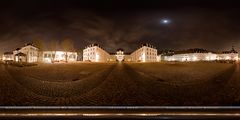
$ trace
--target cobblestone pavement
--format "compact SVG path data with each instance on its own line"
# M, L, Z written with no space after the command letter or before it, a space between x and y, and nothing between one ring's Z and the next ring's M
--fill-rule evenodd
M94 73L87 77L74 81L67 81L63 82L55 81L46 81L33 77L22 74L21 71L17 70L13 67L0 64L0 78L1 82L0 85L0 105L238 105L240 98L239 65L237 64L233 67L216 76L216 77L200 83L187 85L175 84L168 84L165 82L160 81L156 78L144 73L140 73L127 64L123 63L115 63L117 64L112 64L107 67L96 67Z

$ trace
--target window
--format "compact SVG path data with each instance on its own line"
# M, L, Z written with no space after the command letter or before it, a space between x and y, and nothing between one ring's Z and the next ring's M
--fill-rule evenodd
M49 57L47 58L51 58L51 54L46 55Z
M47 54L44 54L44 58L47 58Z

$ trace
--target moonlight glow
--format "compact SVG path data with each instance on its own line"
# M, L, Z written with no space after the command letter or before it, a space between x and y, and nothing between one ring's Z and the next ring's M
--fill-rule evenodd
M168 19L162 19L161 22L163 24L169 24L170 22L170 20Z

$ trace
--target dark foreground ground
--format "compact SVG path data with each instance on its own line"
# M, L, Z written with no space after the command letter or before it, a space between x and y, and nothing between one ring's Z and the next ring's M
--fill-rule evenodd
M41 64L37 66L27 67L17 67L0 64L0 105L72 105L139 105L193 105L239 105L240 97L239 64L215 63L133 63L77 63L75 64Z

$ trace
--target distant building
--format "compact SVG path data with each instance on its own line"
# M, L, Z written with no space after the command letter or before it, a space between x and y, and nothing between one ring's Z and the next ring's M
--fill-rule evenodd
M123 48L122 50L121 48L117 50L116 55L116 60L120 62L124 60L124 53Z
M3 60L12 60L18 62L26 62L30 63L35 62L43 62L47 63L58 62L64 61L65 62L72 62L77 61L77 52L61 51L39 51L39 49L31 44L26 44L24 47L20 48L18 48L12 52L8 52L4 53L3 58Z
M209 61L216 60L217 56L216 54L210 52L208 53L193 53L179 54L175 54L171 56L165 56L164 59L166 61Z
M137 62L156 62L157 60L157 49L152 46L153 45L147 44L142 44L142 46L131 54L132 61Z
M39 49L33 45L31 44L26 44L23 48L18 48L12 52L5 52L2 57L3 61L9 60L19 62L30 62L28 63L37 62L44 62L48 63L59 62L74 62L78 60L78 56L82 53L82 61L99 62L124 61L131 62L149 62L172 61L203 61L226 60L230 60L237 61L238 59L238 52L234 50L234 48L233 47L230 51L226 51L219 53L214 52L203 49L195 48L196 49L181 50L183 51L166 50L160 51L160 55L157 55L157 49L151 45L149 44L142 44L138 49L131 53L125 53L123 49L118 49L116 53L110 53L106 52L103 48L98 45L100 44L92 44L87 46L84 50L79 52L79 54L76 52L56 50L57 51L39 51Z
M104 50L104 49L99 46L99 44L92 44L88 46L83 50L83 61L99 62L107 62L109 60L110 54Z
M77 52L73 52L57 51L42 51L42 58L41 56L42 60L40 61L47 63L62 62L73 62L77 61Z
M238 52L234 50L233 46L232 48L233 49L229 51L225 51L219 54L218 53L217 59L220 60L234 60L234 61L238 60Z
M238 60L238 54L234 49L230 51L224 52L220 54L219 54L205 50L201 49L188 49L190 50L182 51L177 51L173 53L175 54L169 55L164 55L163 60L168 61L183 61L181 62L188 61L206 61L223 60Z
M14 57L13 52L5 52L2 57L2 60L5 61L14 61Z

